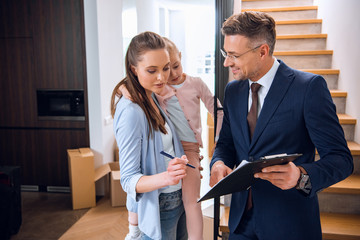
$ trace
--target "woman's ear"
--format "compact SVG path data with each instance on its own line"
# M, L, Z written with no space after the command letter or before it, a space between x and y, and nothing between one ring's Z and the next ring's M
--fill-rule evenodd
M130 68L134 75L137 76L137 71L135 66L131 65Z

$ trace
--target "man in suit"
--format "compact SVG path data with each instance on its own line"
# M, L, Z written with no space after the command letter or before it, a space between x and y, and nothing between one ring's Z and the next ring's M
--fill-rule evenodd
M234 167L240 164L242 160L253 161L263 156L284 153L299 153L304 154L291 163L264 168L261 173L255 174L255 182L249 190L233 193L231 203L229 219L230 239L264 239L268 240L297 239L322 239L317 192L344 179L353 172L353 160L340 125L333 102L325 81L321 76L303 72L290 68L283 62L272 56L274 50L276 35L274 20L268 14L255 12L245 12L231 16L223 25L222 32L225 38L222 52L225 58L224 66L230 68L235 79L226 86L224 102L224 119L218 142L210 165L211 171L210 185L212 186L231 172ZM315 147L320 155L320 160L315 161Z

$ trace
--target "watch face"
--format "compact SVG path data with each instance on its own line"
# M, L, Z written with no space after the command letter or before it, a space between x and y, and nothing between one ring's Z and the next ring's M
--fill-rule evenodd
M299 183L299 188L301 189L305 189L307 182L308 184L309 179L309 175L301 174L301 179Z

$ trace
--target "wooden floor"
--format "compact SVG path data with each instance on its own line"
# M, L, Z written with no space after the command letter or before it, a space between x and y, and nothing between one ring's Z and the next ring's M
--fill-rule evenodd
M67 193L30 192L24 191L21 194L21 200L22 204L21 208L22 214L22 223L18 233L11 236L10 240L58 240L67 230L91 209L84 209L72 210L72 201L71 194Z
M60 240L80 240L84 239L89 240L93 239L100 240L124 239L128 231L128 216L127 211L125 207L111 207L110 201L108 197L104 197L97 202L97 206L91 209L79 220L66 232L60 237Z
M60 240L80 240L84 239L97 240L110 240L114 239L123 240L128 232L128 215L125 207L111 207L109 198L105 196L98 201L96 207L92 208L66 232L61 236ZM201 162L203 169L202 173L203 177L201 183L201 196L210 189L209 184L209 160L207 154L207 143L203 143L206 145L201 150L201 154L205 157ZM206 240L213 239L212 235L213 231L213 222L211 218L206 218L204 221L204 239ZM208 200L202 203L202 207L208 207L213 200Z

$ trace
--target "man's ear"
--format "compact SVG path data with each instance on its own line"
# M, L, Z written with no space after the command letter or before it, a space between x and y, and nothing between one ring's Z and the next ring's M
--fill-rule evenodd
M269 55L269 50L270 50L268 45L267 44L263 44L260 48L260 56L262 57L268 55Z
M135 66L131 65L131 67L130 68L134 75L137 76L137 71Z

